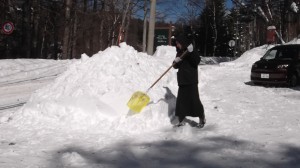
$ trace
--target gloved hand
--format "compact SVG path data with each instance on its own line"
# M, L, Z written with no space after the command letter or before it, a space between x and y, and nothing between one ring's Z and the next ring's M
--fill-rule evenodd
M173 62L177 63L182 61L183 60L179 57L176 57Z
M191 43L187 48L188 52L193 52L193 45Z

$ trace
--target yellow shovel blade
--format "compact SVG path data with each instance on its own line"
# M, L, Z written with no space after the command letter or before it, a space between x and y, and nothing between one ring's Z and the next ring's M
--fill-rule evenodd
M150 97L146 94L140 91L138 91L134 93L128 102L127 105L131 111L138 113L149 103L150 99Z

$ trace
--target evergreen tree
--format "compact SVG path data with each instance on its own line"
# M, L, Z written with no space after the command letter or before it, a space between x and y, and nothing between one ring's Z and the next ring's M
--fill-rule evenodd
M228 27L224 20L225 16L225 0L210 0L212 1L207 1L202 13L199 18L200 25L199 32L199 37L202 37L201 38L196 39L196 43L201 46L199 47L201 54L209 56L213 56L217 55L218 56L222 56L226 55L227 49L227 43L229 38L229 34L227 32Z

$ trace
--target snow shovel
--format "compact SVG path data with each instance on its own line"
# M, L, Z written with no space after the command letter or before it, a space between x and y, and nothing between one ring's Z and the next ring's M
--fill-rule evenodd
M133 94L127 104L130 110L136 113L138 113L150 102L150 98L147 94L152 87L170 70L176 63L173 63L156 81L149 87L145 93L141 91L138 91ZM185 51L180 57L182 60L184 56L185 56L188 51Z

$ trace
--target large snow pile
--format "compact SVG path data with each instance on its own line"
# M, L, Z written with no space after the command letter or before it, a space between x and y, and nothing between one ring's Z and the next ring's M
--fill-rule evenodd
M19 126L49 123L43 125L59 125L68 126L68 129L83 129L91 127L101 127L101 129L111 129L112 125L116 129L126 129L130 130L143 129L149 125L154 129L161 126L157 123L170 124L165 120L169 120L167 113L161 113L161 108L168 108L164 100L167 89L163 86L168 86L175 94L177 89L177 85L174 74L169 73L151 90L148 94L151 98L150 104L138 115L132 115L126 104L135 91L146 91L150 86L171 64L176 52L175 47L165 46L159 47L155 55L151 56L138 52L132 47L122 43L120 47L116 46L111 47L90 57L83 54L81 59L70 66L67 71L57 78L54 83L37 91L20 111L16 113L13 119Z
M267 50L273 47L273 45L262 45L264 46L257 47L247 51L244 53L237 59L231 62L220 63L220 65L225 66L245 67L251 67L253 63L257 61L264 55Z
M120 46L113 46L90 57L84 54L81 59L75 62L69 67L67 71L57 78L55 82L41 89L34 93L24 107L12 117L16 124L22 127L26 125L32 126L37 124L41 125L54 127L56 124L60 127L71 129L85 129L93 127L104 129L116 129L126 131L139 131L147 128L147 130L157 129L168 125L174 120L174 116L175 99L169 100L170 96L176 97L177 91L176 70L171 69L147 94L151 97L151 102L139 115L135 115L130 111L126 105L132 94L136 91L146 91L151 85L171 64L176 54L176 49L171 46L160 46L153 56L138 52L132 47L123 42ZM267 46L263 46L251 50L245 53L238 59L229 63L221 63L221 65L228 65L241 66L250 65L260 57L266 50ZM205 85L205 79L210 77L200 72L199 74L202 79L201 86Z
M298 38L294 38L294 39L284 44L288 44L286 45L291 44L300 44L300 39Z

